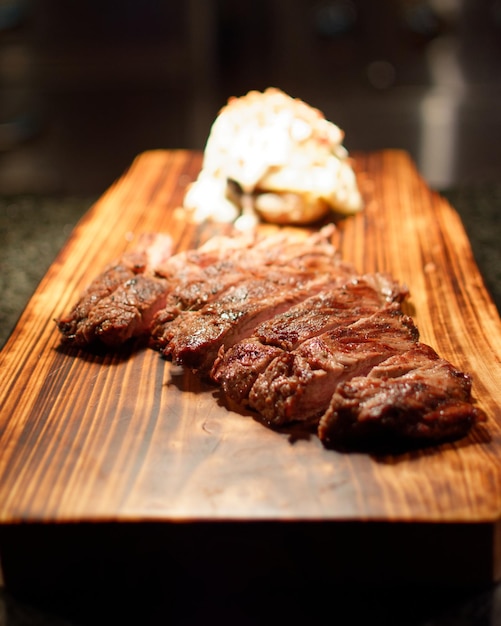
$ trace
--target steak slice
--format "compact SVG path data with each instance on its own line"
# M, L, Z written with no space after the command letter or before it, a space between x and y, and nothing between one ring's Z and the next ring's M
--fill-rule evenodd
M486 417L482 410L473 405L471 397L471 378L437 355L431 347L418 343L410 349L385 361L372 369L368 376L358 376L338 385L327 409L319 421L318 434L325 447L348 446L373 446L378 441L411 440L435 442L464 437L474 424L485 421Z
M173 285L184 284L203 278L207 268L239 255L243 255L255 246L256 240L255 235L247 234L241 234L237 236L218 235L212 237L199 247L181 251L166 259L155 268L156 274L169 280Z
M287 272L284 267L280 272L267 271L265 278L252 278L229 288L218 298L196 311L184 311L168 325L165 337L167 341L161 352L164 357L171 359L177 364L185 366L205 374L211 370L221 346L230 347L238 341L250 335L258 324L288 309L294 304L303 300L324 287L328 281L337 280L328 276L307 272Z
M340 326L351 324L362 318L373 314L389 301L399 301L405 298L408 292L387 276L375 274L355 278L330 288L326 288L295 305L283 313L263 322L257 326L251 337L235 344L229 349L221 348L211 373L212 380L221 385L226 397L236 404L245 401L252 386L257 378L275 357L279 357L282 352L294 350L303 342L317 335Z
M173 332L170 325L183 311L197 311L211 302L221 297L225 291L244 281L248 281L253 274L251 269L243 267L239 258L221 260L205 268L196 275L183 280L171 281L171 288L164 306L155 317L151 332L151 346L160 351L164 349L173 336ZM256 268L253 268L255 274Z
M69 313L56 320L57 326L62 335L62 342L80 347L85 346L97 340L102 340L109 345L118 345L124 336L129 337L144 330L137 322L137 316L131 316L136 321L130 331L124 332L123 306L129 299L129 306L134 300L141 310L135 311L145 323L150 320L165 299L161 299L158 292L166 290L166 281L154 276L156 266L162 263L172 253L172 241L169 236L157 234L145 234L140 237L138 245L134 250L124 253L121 258L111 264L91 282ZM113 326L117 329L115 339L113 335Z
M390 278L383 275L375 274L358 277L353 277L347 282L343 282L330 289L325 288L319 293L314 295L280 315L276 315L272 319L262 323L255 330L254 335L263 343L278 346L289 351L294 349L305 340L333 328L352 323L375 312L388 302L401 302L408 294L407 290L401 287Z
M139 274L128 280L112 292L108 297L100 299L90 310L86 319L81 322L74 343L78 345L87 345L98 341L109 347L117 347L134 337L138 337L148 334L154 315L164 305L167 292L167 280L143 274Z
M341 261L336 250L327 238L332 232L332 228L325 228L307 237L292 238L281 232L273 236L257 240L255 244L247 246L243 249L227 246L221 241L221 256L192 272L181 269L173 273L169 279L171 287L164 309L159 312L154 321L151 334L151 346L162 352L173 336L169 325L184 310L196 311L224 296L226 291L253 278L258 281L269 276L271 281L275 282L273 275L284 271L288 274L305 272L350 277L356 274L352 266ZM171 264L177 264L177 258L172 258Z
M274 345L263 344L256 335L239 341L228 349L223 346L219 349L218 355L210 373L212 380L220 385L226 398L232 403L238 405L245 405L250 390L258 377L272 361L283 353L283 349Z
M265 421L271 425L278 426L297 421L310 420L324 413L338 384L357 376L367 376L371 369L389 357L409 349L418 340L418 331L411 318L403 314L398 303L392 303L370 315L351 324L340 326L301 343L298 348L290 352L284 352L273 360L257 378L248 395L248 406L261 414Z

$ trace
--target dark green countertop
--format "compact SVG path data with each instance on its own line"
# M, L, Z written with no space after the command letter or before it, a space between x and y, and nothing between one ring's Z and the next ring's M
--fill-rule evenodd
M2 296L0 300L0 347L3 346L35 289L78 221L92 205L95 198L23 196L0 196L0 292Z
M468 186L442 191L442 194L458 212L462 219L470 240L476 261L488 289L499 311L501 310L501 183L494 184L480 184L473 186Z

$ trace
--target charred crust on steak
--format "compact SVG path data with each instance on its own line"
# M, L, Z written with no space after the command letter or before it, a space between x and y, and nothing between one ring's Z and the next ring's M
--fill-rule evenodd
M336 387L328 408L320 419L318 431L319 438L326 447L363 448L376 441L397 442L402 446L406 441L438 443L463 438L473 425L486 421L485 413L473 404L471 396L471 378L437 355L433 349L420 342L409 350L384 362L365 377L356 377Z
M167 283L164 278L157 276L156 269L172 253L172 239L166 235L146 233L139 238L136 249L124 253L121 258L108 266L90 284L70 311L55 321L64 344L79 347L88 347L98 342L110 347L117 347L130 339L147 334L153 317L160 308L164 306Z

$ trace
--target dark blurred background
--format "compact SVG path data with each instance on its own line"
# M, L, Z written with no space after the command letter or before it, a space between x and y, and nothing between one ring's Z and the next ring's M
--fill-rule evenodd
M65 0L0 0L0 194L100 194L124 171L136 154L151 148L203 148L212 121L229 96L275 85L317 107L346 131L345 144L350 151L394 147L409 150L430 185L444 189L459 183L501 179L501 0L185 0L88 0L79 3Z

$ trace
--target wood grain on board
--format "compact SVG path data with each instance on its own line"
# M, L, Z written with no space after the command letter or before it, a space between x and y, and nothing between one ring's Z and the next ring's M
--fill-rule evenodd
M0 357L0 522L144 521L295 520L422 522L481 522L497 526L501 516L501 323L496 309L485 288L460 219L448 202L427 188L406 152L388 151L353 155L366 205L364 212L338 221L334 240L344 258L362 271L387 270L411 289L410 311L420 330L422 340L473 377L473 393L489 421L458 442L399 455L344 454L324 449L315 437L295 441L290 436L267 429L249 416L227 410L218 399L217 389L172 366L151 349L132 345L114 353L69 353L62 349L54 320L69 309L88 282L109 262L133 245L142 232L159 231L171 234L179 250L195 246L216 232L227 232L228 227L191 224L180 207L186 185L196 177L201 165L201 154L184 151L151 151L142 154L81 220L35 292Z

